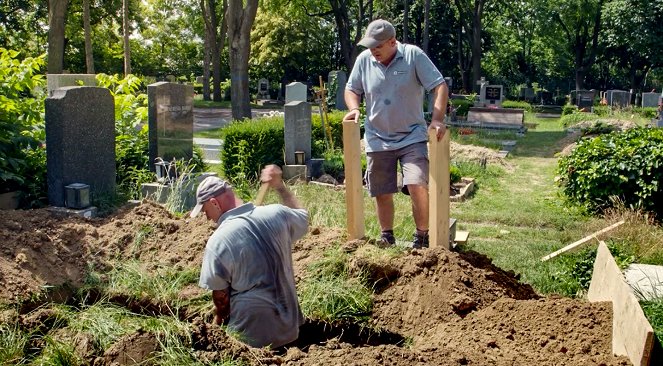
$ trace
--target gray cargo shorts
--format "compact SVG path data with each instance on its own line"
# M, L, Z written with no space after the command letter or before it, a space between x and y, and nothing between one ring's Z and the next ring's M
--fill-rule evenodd
M370 196L373 197L380 195L397 193L399 188L397 182L398 164L400 164L403 176L403 187L412 184L417 185L428 186L429 165L427 142L420 142L402 148L397 150L376 152L367 152L367 161L366 180Z

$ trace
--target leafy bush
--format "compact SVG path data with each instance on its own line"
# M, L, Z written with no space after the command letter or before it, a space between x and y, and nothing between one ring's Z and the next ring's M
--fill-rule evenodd
M655 204L663 201L663 144L663 129L654 129L636 128L620 133L615 132L590 139L582 139L570 155L560 158L558 172L560 178L559 182L565 195L572 201L594 212L599 211L612 206L616 196L627 207L641 208L646 211L657 213L659 218L663 212L663 206Z
M507 100L502 103L502 107L504 108L523 109L528 112L532 112L532 107L530 103L522 101L517 101Z
M564 104L562 111L562 115L565 116L570 114L575 113L578 111L578 107L576 105L570 104L566 104L565 106Z
M456 183L461 181L462 177L460 170L460 168L454 165L451 165L450 168L450 183Z
M642 117L648 119L653 119L657 117L658 113L658 109L655 107L648 107L644 108L634 108L633 110Z
M596 135L610 133L619 129L614 125L608 124L600 120L588 127L582 128L581 131L583 135Z
M610 107L606 106L594 106L593 109L593 113L600 117L606 117L610 115L611 114L611 110Z
M450 98L449 103L452 107L456 109L456 115L459 116L465 116L468 114L469 108L473 106L474 104L475 103L471 100L467 99L451 99Z
M284 141L284 122L282 117L273 117L251 120L235 121L224 129L224 142L221 152L222 167L224 175L235 185L242 184L237 180L257 181L262 167L267 164L283 165Z
M329 127L331 134L331 139L332 139L330 148L334 149L337 148L343 149L343 127L342 123L343 117L348 111L335 111L337 112L328 113L327 116ZM325 141L325 132L322 126L320 115L314 113L312 116L312 157L322 157L327 149Z
M0 193L15 191L20 191L23 195L23 206L36 206L45 201L46 183L46 170L45 147L42 143L45 139L44 111L45 83L44 76L38 72L44 65L44 55L35 58L29 57L19 60L19 52L0 48Z

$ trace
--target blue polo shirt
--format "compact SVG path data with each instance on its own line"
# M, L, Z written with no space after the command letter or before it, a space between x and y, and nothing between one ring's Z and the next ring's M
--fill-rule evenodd
M374 58L368 49L363 51L357 58L345 88L366 98L365 140L367 152L374 152L396 150L415 143L427 141L427 126L424 118L423 107L424 90L430 91L445 81L443 76L424 52L418 47L398 42L395 57L387 67Z

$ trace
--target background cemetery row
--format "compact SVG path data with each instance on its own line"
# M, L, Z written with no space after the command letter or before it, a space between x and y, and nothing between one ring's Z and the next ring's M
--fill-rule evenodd
M530 86L536 94L543 89L553 97L566 95L572 90L624 90L639 93L660 90L662 84L663 46L663 0L583 0L499 2L488 0L453 1L431 0L390 1L324 0L314 2L273 0L263 1L251 0L245 4L258 7L250 33L244 36L250 40L250 55L247 61L250 93L256 95L260 78L269 80L268 96L276 100L283 84L298 80L316 87L319 75L327 75L330 70L349 71L360 49L356 44L362 31L371 19L382 17L393 20L400 40L422 46L445 75L455 79L455 92L479 92L477 81L484 77L496 85L504 85L509 99L520 97L518 86ZM153 77L153 81L166 80L167 75L179 81L195 82L197 77L218 75L223 91L229 87L230 69L229 50L225 37L229 19L225 18L225 2L184 0L168 1L158 0L115 2L52 1L4 2L0 6L0 41L9 48L21 49L25 57L54 52L56 39L60 39L63 49L60 70L52 70L49 62L49 73L66 70L72 73L127 73L127 65L134 74ZM58 35L48 21L47 3L65 19ZM86 54L85 19L89 21L89 48ZM129 47L123 48L123 35L127 36ZM83 7L86 2L89 6L89 17ZM216 42L210 42L210 35L215 36ZM128 5L123 13L122 2ZM211 28L204 25L207 19Z

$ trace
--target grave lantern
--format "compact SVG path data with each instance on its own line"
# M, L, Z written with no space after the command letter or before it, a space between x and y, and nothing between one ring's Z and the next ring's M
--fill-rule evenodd
M295 164L298 165L305 165L305 152L303 151L295 151Z
M73 183L64 187L65 189L65 205L67 208L78 209L82 209L86 208L90 206L90 186L86 184L80 183Z

